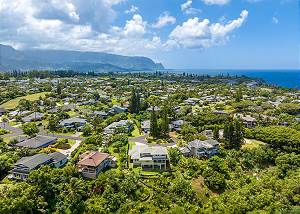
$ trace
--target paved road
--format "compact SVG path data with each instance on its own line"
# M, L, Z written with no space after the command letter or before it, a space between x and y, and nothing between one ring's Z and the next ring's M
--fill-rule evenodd
M59 149L57 150L63 154L68 155L66 156L70 156L73 151L78 147L80 146L80 144L82 141L77 140L75 144L74 145L73 144L71 148L66 150Z
M13 133L2 135L2 137L16 137L23 134L23 133L22 129L15 127L10 126L9 123L5 122L7 123L2 122L1 124L0 122L0 128L7 130Z
M10 126L8 123L0 123L0 128L6 129L7 130L13 133L9 134L2 135L2 137L17 137L21 135L23 135L23 133L22 129L15 127ZM66 136L57 134L47 133L45 131L41 126L39 133L37 134L40 136L46 136L58 138L65 139L80 141L83 141L84 139L84 138L77 136Z
M141 144L143 144L151 146L156 146L160 145L158 146L168 147L172 147L176 145L176 139L172 138L171 138L173 141L173 143L162 144L158 144L148 143L146 139L147 136L148 138L148 135L144 135L144 136L135 137L131 138L129 138L129 141L134 142Z

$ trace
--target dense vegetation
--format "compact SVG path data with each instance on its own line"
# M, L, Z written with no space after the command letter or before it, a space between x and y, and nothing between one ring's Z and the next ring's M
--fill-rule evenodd
M296 120L300 105L292 102L300 97L293 90L283 89L263 85L255 89L245 87L250 78L222 76L216 77L203 76L163 74L159 72L152 74L81 74L69 71L61 72L16 72L0 75L1 79L14 79L9 85L0 81L3 91L0 102L37 92L48 91L45 96L32 101L20 98L17 108L22 111L36 111L46 114L40 121L22 122L22 116L18 115L13 117L6 113L1 119L10 125L16 124L28 137L47 133L69 137L79 133L82 141L70 155L70 159L65 167L56 169L49 166L44 166L31 172L27 181L14 181L6 178L15 163L21 158L40 153L50 153L59 149L70 149L75 141L62 138L50 147L31 150L13 146L18 141L9 137L4 129L0 129L0 135L6 139L0 139L0 214L13 213L145 213L237 213L300 213L300 122ZM168 151L171 168L163 172L151 172L129 167L128 151L134 144L132 138L142 136L142 125L143 121L150 121L150 134L145 137L148 144L164 144L176 141ZM103 172L94 180L86 179L79 173L76 165L81 154L89 150L105 152L117 158L117 167ZM218 154L209 158L184 157L180 149L191 141L213 139L221 143ZM133 126L125 133L124 128L116 129L115 133L109 136L104 134L104 130L108 125L121 120L132 120ZM84 118L89 123L81 127L80 132L74 128L63 127L59 124L62 120L75 117ZM128 112L112 113L105 116L96 116L95 112L109 112L115 105L128 108ZM256 119L255 126L247 128L237 114L243 116L248 115ZM170 123L179 120L184 122L178 131L169 127ZM193 105L184 103L187 99L209 97ZM24 89L22 82L17 85L13 81L30 78ZM84 104L72 109L72 104L93 100L92 104ZM272 103L284 96L281 105L274 107ZM48 81L35 81L36 76ZM235 81L237 85L228 84L228 81Z

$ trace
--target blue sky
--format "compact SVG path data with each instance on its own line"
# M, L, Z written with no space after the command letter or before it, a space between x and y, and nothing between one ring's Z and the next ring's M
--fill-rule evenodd
M37 48L42 49L59 49L93 51L100 51L128 55L141 55L148 56L158 62L162 62L167 68L199 68L222 69L299 69L299 4L297 0L87 0L0 0L0 43L11 45L19 49Z

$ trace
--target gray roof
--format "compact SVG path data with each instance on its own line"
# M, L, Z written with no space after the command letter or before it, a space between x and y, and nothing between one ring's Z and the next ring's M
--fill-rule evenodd
M195 140L193 141L188 144L188 148L201 148L210 149L214 147L219 145L219 142L215 140L207 140L203 141L197 140Z
M30 170L34 169L43 164L51 161L51 157L48 154L42 153L41 154L37 154L29 157L24 157L17 161L15 165L22 165L30 169Z
M67 158L67 156L59 152L57 152L53 153L49 154L49 155L53 160L54 162L58 162Z
M170 123L176 126L180 126L184 124L187 124L187 122L183 120L176 120L178 121L173 121Z
M71 118L63 120L59 123L62 125L66 124L81 123L87 123L87 120L86 119L78 118Z
M140 154L144 154L146 153L152 155L167 155L167 148L162 146L150 146L146 145L142 144L144 145L134 145L130 151L129 150L129 155L130 155L132 159L141 159Z
M33 113L21 119L25 122L30 122L35 119L40 119L45 115L43 113L37 112L33 112Z
M119 120L121 121L111 123L111 124L107 126L104 130L109 129L114 129L120 127L124 127L132 125L132 121L130 120Z
M20 143L16 144L16 146L21 147L31 148L34 149L38 148L45 147L55 142L56 140L56 138L41 136L36 136L38 137L31 138Z

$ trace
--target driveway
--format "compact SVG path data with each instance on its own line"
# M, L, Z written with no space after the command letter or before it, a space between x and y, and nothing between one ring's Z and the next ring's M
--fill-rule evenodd
M71 148L66 150L58 149L58 151L65 155L70 156L73 151L81 145L79 144L83 141L76 140L76 143L74 145L73 144Z
M129 138L130 143L131 142L135 142L135 143L147 145L152 146L159 146L168 147L172 147L176 145L176 141L177 141L175 138L171 137L171 138L173 141L173 143L161 144L148 143L146 139L149 135L145 135L143 136L136 137L132 138Z

